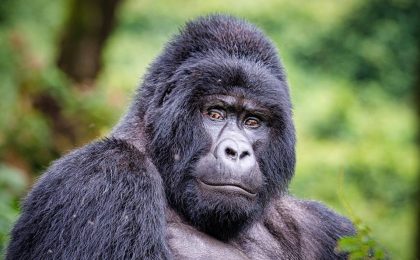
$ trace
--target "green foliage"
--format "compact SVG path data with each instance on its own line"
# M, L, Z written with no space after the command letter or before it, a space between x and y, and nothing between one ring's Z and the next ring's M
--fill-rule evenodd
M371 235L371 231L369 227L362 223L360 219L353 220L357 230L357 235L350 237L345 237L340 240L337 250L347 252L349 253L349 260L363 260L372 259L378 260L389 259L384 250L377 244L376 240L372 239Z
M181 1L126 0L119 13L119 21L104 53L104 68L99 78L89 90L73 85L54 65L64 16L68 9L66 1L39 1L5 0L0 5L0 106L0 177L0 207L0 227L0 247L4 247L8 231L17 215L17 202L22 195L22 189L6 181L9 188L3 189L3 176L18 176L33 180L54 159L76 146L83 144L106 133L127 106L141 75L172 34L187 20L203 14L218 12L233 14L247 19L261 27L279 48L290 81L298 139L296 175L290 187L292 193L300 197L321 200L344 215L359 216L364 221L354 218L359 233L356 237L343 239L339 248L350 251L353 259L381 259L391 256L397 259L413 259L415 218L414 195L419 165L415 144L416 122L410 96L415 78L414 67L419 50L417 44L419 17L419 1L409 0L355 0L338 2L334 0L307 1L263 0L225 1L221 0L205 1L186 0ZM60 125L42 105L52 100L59 104ZM350 213L339 196L345 196L354 213Z
M0 164L0 259L4 253L6 242L8 239L11 228L14 221L17 217L19 213L19 198L23 195L25 191L26 185L24 178L21 172L15 169L8 167L3 164Z
M417 46L417 40L420 36L418 28L420 21L420 1L372 0L362 3L346 15L345 19L341 20L337 25L315 37L310 41L302 42L294 51L295 57L304 65L319 71L327 71L347 78L359 84L354 84L363 94L363 89L370 85L378 85L386 91L397 97L406 97L414 88L415 74L414 69L419 53Z

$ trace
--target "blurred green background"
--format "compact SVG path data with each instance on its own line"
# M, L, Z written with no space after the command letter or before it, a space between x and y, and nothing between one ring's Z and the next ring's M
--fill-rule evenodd
M0 0L0 258L7 244L8 234L19 213L19 203L30 187L53 160L72 149L107 134L126 108L148 65L161 51L165 43L186 21L198 16L216 12L232 14L247 19L262 28L278 47L289 77L298 137L296 175L289 190L298 197L320 200L352 219L366 235L360 238L361 246L374 244L394 259L415 259L417 218L416 213L419 163L416 142L418 127L416 109L420 101L415 95L420 83L419 0L347 0L291 1L262 0L230 1L217 0L209 1L187 0L181 1L125 0L70 0L48 1Z

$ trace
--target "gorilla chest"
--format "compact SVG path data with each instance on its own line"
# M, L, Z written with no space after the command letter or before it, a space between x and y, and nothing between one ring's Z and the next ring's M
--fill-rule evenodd
M168 222L167 237L168 243L173 255L174 259L262 259L302 259L300 247L296 239L276 234L269 230L261 223L255 223L248 229L240 234L234 239L228 242L224 242L216 239L184 223L176 222Z

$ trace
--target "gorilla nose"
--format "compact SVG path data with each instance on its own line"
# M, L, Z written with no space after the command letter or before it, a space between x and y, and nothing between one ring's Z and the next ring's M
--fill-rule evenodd
M241 149L241 147L238 147L226 146L226 148L224 148L225 156L228 158L233 160L242 159L247 156L250 156L250 154L246 149Z
M233 167L239 167L244 170L253 166L255 162L255 159L252 152L252 147L247 141L243 140L236 140L229 138L223 140L218 144L216 148L216 152L215 157L223 161L224 163Z

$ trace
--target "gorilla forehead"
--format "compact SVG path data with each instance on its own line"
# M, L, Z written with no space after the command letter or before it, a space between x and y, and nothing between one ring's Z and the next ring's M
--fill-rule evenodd
M278 111L282 113L287 113L290 108L290 102L288 98L288 94L287 83L277 78L267 69L265 65L259 62L250 61L245 58L227 57L213 54L203 58L197 58L191 59L178 69L178 71L173 78L174 85L172 85L174 98L178 99L182 96L191 101L199 100L204 96L221 94L222 95L228 95L250 100L263 107Z

